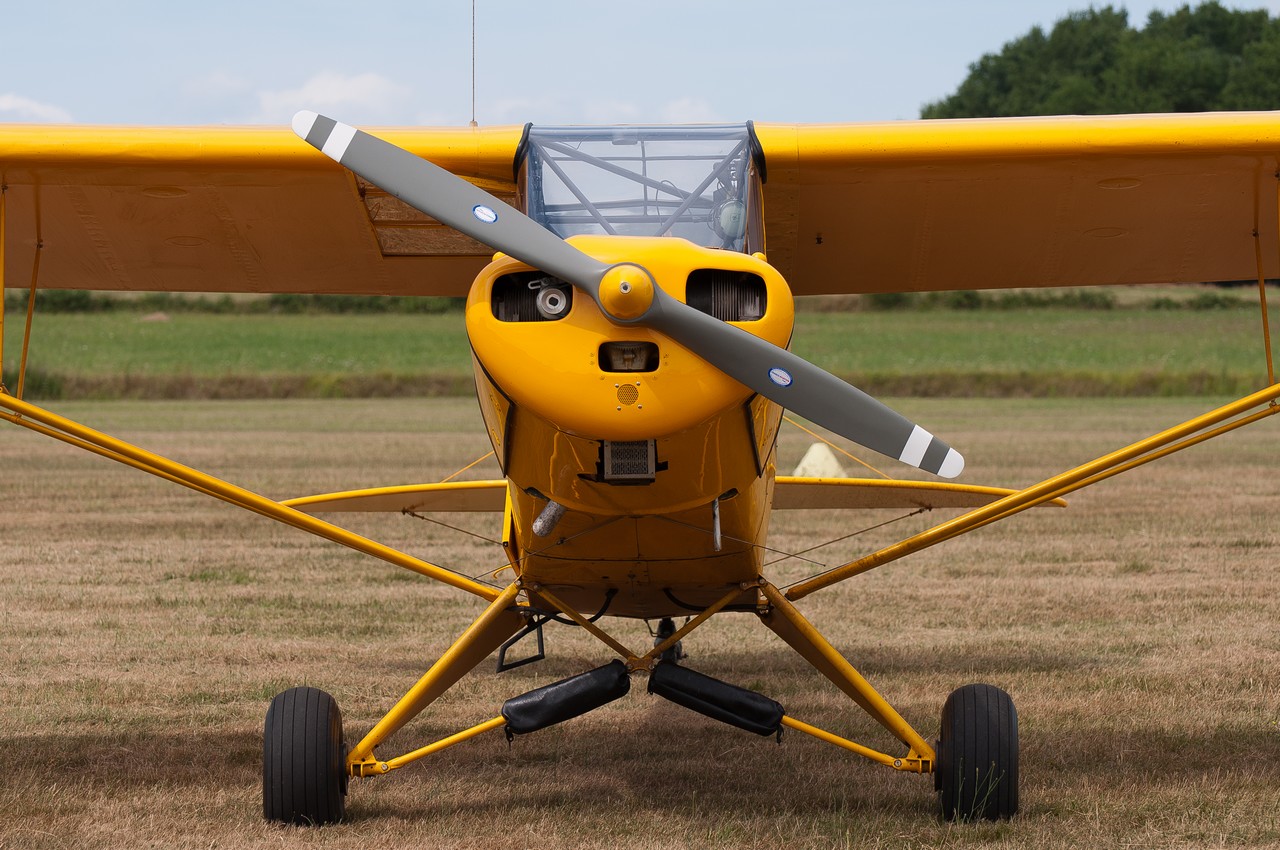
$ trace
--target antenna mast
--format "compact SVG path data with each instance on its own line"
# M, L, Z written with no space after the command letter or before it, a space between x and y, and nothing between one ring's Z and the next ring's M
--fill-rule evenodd
M470 127L477 127L476 114L476 0L472 0L472 41L471 64L471 116Z

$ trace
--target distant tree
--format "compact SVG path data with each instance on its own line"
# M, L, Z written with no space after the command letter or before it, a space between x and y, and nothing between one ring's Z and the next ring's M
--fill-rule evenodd
M999 54L987 54L970 67L970 74L953 95L923 108L922 118L987 117L1025 115L1208 111L1224 109L1280 109L1280 20L1272 20L1266 10L1248 11L1228 10L1215 1L1194 7L1184 6L1171 14L1153 11L1141 31L1129 27L1126 11L1109 6L1071 14L1056 23L1047 37L1040 27L1007 44Z
M1244 46L1241 62L1233 70L1230 78L1222 90L1219 108L1229 110L1278 109L1280 105L1280 20L1273 20L1268 22L1261 38Z

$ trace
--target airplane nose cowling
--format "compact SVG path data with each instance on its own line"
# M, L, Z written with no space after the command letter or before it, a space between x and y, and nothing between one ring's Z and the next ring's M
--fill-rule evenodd
M501 254L475 280L467 303L466 325L478 369L515 406L553 423L562 431L590 439L623 441L653 439L683 431L732 406L741 405L754 393L670 338L633 321L642 317L653 300L652 286L784 348L791 335L795 315L791 294L781 276L758 257L701 248L679 238L580 237L571 240L578 249L614 266L601 283L601 301L609 316L589 297L562 282ZM570 302L559 314L539 308L549 289Z

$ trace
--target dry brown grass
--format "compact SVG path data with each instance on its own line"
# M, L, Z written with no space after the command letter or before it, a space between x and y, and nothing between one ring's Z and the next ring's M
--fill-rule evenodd
M0 732L6 759L0 786L0 847L292 847L369 845L459 847L1152 847L1280 845L1280 657L1278 640L1275 424L1266 423L1075 496L1071 509L1026 515L809 598L800 606L928 738L951 688L985 680L1009 689L1019 706L1023 739L1023 813L1010 824L954 826L939 822L929 779L899 775L793 733L780 747L649 697L638 680L631 696L585 718L507 744L495 733L387 777L354 784L348 824L316 831L263 824L259 799L260 723L271 695L292 684L315 684L336 694L351 729L362 731L480 609L461 594L9 427L0 432L0 599ZM467 401L66 404L58 409L275 497L440 477L488 449ZM1207 401L903 401L901 407L966 451L974 483L1025 484L1208 407ZM719 617L687 643L692 668L774 695L795 715L887 747L892 743L748 615ZM550 632L548 661L498 676L486 668L472 675L397 740L412 746L494 715L506 697L608 661L603 649L562 627ZM495 549L415 521L385 516L359 527L474 574L500 562ZM775 546L794 550L877 518L792 514L775 517ZM915 518L816 554L828 564L924 523ZM808 440L794 431L782 443L783 465L796 463ZM642 625L622 623L617 631L638 647L648 641ZM792 581L815 569L803 564L774 571ZM479 517L454 519L486 534L496 525Z

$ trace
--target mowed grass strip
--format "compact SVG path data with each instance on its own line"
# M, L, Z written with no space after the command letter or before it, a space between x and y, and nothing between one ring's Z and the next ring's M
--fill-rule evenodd
M902 775L801 735L787 734L781 745L710 721L645 693L641 677L628 697L586 716L508 744L499 732L471 741L387 777L352 783L349 823L317 831L263 824L259 799L261 719L274 692L300 683L326 688L339 699L350 734L362 734L482 610L478 600L7 425L0 432L0 614L0 733L8 758L0 782L0 847L246 847L681 848L1274 846L1280 842L1280 669L1280 598L1272 592L1279 549L1273 419L1072 496L1070 508L1025 514L802 600L801 608L928 739L947 693L966 682L987 681L1009 690L1018 704L1023 742L1023 812L1009 824L956 825L939 822L930 778ZM440 478L489 450L473 405L462 398L428 400L58 404L60 411L274 497ZM1023 486L1207 409L1208 401L897 400L894 405L965 450L967 482ZM691 668L774 696L793 715L896 753L895 742L747 614L722 615L685 641ZM551 628L547 661L498 675L485 663L382 749L392 756L493 716L508 697L605 663L610 653L576 629ZM352 527L475 576L503 563L500 547L402 516L358 517ZM772 519L771 546L796 552L886 519L882 513L787 512ZM945 517L917 516L806 555L832 566ZM811 438L786 428L777 456L784 471L797 462ZM606 626L638 650L652 640L642 623L607 621ZM822 567L793 560L769 568L779 583L798 580ZM446 521L497 538L497 518L457 514ZM468 477L493 475L484 463Z
M1140 309L1090 310L1056 307L1003 310L937 310L798 314L793 347L797 353L875 393L932 396L1065 396L1241 393L1260 385L1266 371L1258 312L1239 308L1201 311ZM29 388L32 398L92 398L379 397L471 394L471 363L462 314L234 315L175 313L162 319L132 311L37 316L30 354ZM6 316L5 353L6 380L13 385L20 351L22 316Z

